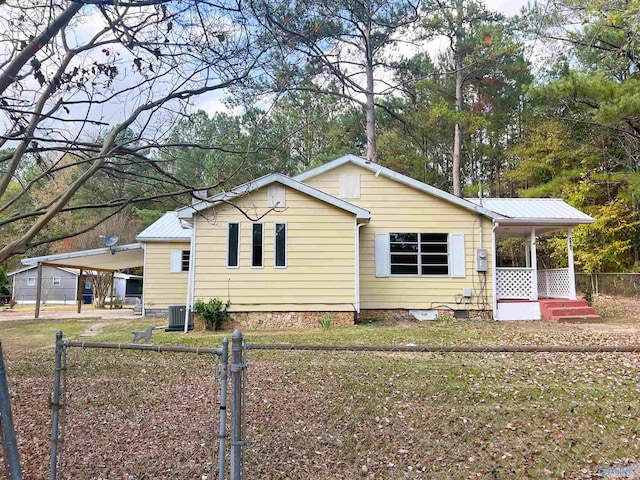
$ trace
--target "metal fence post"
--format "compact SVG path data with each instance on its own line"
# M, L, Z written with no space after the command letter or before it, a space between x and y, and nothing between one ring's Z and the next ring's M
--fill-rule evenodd
M54 380L54 389L52 401L53 417L53 421L51 437L51 452L50 475L50 480L56 480L57 476L58 437L59 423L59 415L61 391L61 382L62 356L64 348L62 337L62 331L58 330L56 334L55 365Z
M3 453L7 478L10 480L22 480L22 474L19 459L19 455L11 411L10 398L1 342L0 343L0 416L2 425L3 447Z
M232 339L231 387L232 403L231 434L231 455L230 468L231 480L242 480L244 476L243 468L244 462L242 458L244 442L242 437L243 431L242 419L244 415L242 411L244 407L242 403L243 395L242 389L243 385L244 366L243 349L243 337L241 332L237 329L233 332Z
M219 440L219 470L218 477L220 480L224 480L225 476L225 466L226 462L225 453L226 431L227 413L227 384L228 380L229 342L228 338L224 337L222 341L221 370L220 381L221 381L220 398L220 417Z

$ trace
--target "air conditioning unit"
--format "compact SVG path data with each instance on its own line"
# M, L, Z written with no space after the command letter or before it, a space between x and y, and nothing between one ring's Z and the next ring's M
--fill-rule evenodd
M165 331L184 331L185 320L186 316L187 309L186 305L182 304L183 305L169 305L168 310L168 319L169 323ZM192 317L190 319L188 327L189 330L193 329Z

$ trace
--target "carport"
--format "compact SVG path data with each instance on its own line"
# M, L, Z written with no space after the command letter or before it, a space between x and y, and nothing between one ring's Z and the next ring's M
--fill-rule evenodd
M85 271L106 272L111 274L111 297L110 308L113 308L114 280L114 273L119 270L144 266L144 251L141 243L130 244L80 251L23 259L21 263L27 266L37 265L36 303L34 317L39 319L42 287L42 265L79 269L78 279L77 312L81 314L82 304L82 295L83 275Z

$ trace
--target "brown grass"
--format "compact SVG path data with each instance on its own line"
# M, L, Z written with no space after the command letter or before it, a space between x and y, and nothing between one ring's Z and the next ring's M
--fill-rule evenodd
M444 354L267 352L249 351L247 404L247 478L275 479L534 478L597 478L598 467L640 464L640 389L637 384L640 356L636 354ZM155 478L200 479L209 475L215 441L214 360L209 357L178 354L70 349L68 363L63 479L118 478ZM538 323L499 324L487 322L434 322L411 328L357 326L352 328L290 332L246 332L252 342L428 344L639 344L637 332L630 328L599 330L581 326ZM76 338L89 324L73 322L8 322L0 326L11 389L14 414L25 478L47 478L51 413L48 402L52 389L54 331L61 327L68 338ZM154 334L154 342L219 346L221 334L201 333L197 334ZM95 341L129 341L131 331L147 324L143 318L136 322L112 322Z

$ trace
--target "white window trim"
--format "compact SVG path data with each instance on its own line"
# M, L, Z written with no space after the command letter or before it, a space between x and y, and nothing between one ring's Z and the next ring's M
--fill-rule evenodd
M226 250L225 263L227 269L240 269L240 262L241 240L241 234L242 226L241 222L228 222L227 225L226 246ZM230 266L229 263L230 231L230 226L234 224L238 225L238 230L237 253L236 266Z
M188 273L189 269L190 261L190 249L186 249L188 250L181 250L181 273ZM189 256L189 260L186 265L186 270L184 261L185 251L188 256Z
M418 274L395 274L391 272L391 261L390 263L389 276L392 277L416 278L414 277L431 278L452 278L452 273L450 235L450 232L446 232L447 238L447 264L448 274L422 274L422 263L420 247L418 252L416 254L418 258ZM418 237L418 245L420 245L420 235L423 233L428 233L445 234L445 232L398 232L394 231L390 233L417 233ZM389 259L395 253L390 251Z
M273 257L274 263L274 269L288 269L288 245L289 241L288 226L288 222L274 222L274 238L273 249L274 253ZM276 265L277 257L276 250L277 252L277 225L284 225L285 238L284 259L284 265L280 266Z
M31 286L36 286L36 277L27 277L26 284L26 286L33 287Z
M52 277L52 286L56 287L61 286L61 277Z
M251 253L250 260L252 269L264 269L265 265L265 227L264 223L255 222L251 224ZM262 233L261 237L262 241L262 246L261 253L262 251L261 261L261 265L257 266L258 265L253 265L253 260L254 240L253 229L256 224L261 226Z

